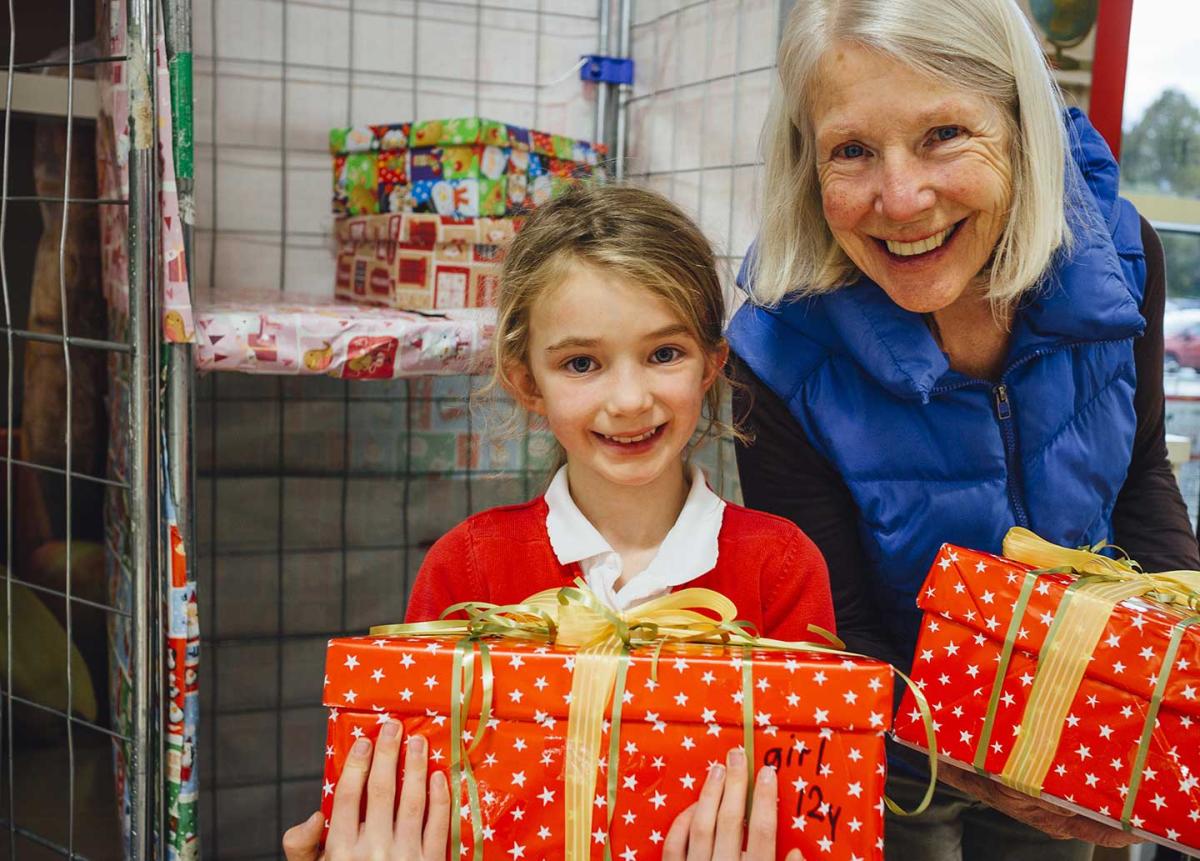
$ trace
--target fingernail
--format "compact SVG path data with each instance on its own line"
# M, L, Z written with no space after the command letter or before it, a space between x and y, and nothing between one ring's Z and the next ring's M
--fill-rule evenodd
M408 751L413 754L419 756L425 753L426 740L421 736L417 735L412 735L408 741Z
M730 768L742 768L745 764L745 753L742 748L737 747L732 749L728 752L727 759L727 763Z
M760 771L758 777L760 783L765 786L772 785L776 782L777 776L775 767L769 765L763 767Z
M352 754L359 756L364 756L370 751L371 743L369 739L365 737L360 737L355 743L352 748Z
M725 766L718 764L713 764L710 769L708 780L716 782L723 780L725 773Z
M380 739L394 739L399 733L400 727L398 723L394 721L390 721L385 723L380 732Z
M431 778L431 790L436 790L448 793L448 786L446 777L444 773L440 771L435 771Z

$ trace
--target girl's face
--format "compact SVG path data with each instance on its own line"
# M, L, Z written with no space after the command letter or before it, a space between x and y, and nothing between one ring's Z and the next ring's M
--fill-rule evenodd
M514 374L519 398L528 409L546 418L552 432L566 451L572 485L593 485L595 479L619 486L648 486L658 481L679 482L680 456L697 427L706 393L722 367L728 349L722 348L718 355L707 354L676 311L665 300L602 269L574 263L562 284L534 303L530 315L528 367Z

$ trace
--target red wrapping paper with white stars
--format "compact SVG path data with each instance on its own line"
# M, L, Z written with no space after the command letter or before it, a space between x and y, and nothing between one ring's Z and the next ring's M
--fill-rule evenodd
M1117 827L1128 792L1134 760L1172 628L1191 613L1149 600L1131 599L1116 605L1072 702L1041 797ZM1013 608L1029 565L950 545L943 545L917 600L924 614L911 677L921 685L933 712L941 755L964 765L974 761ZM1131 824L1142 837L1192 852L1200 848L1200 628L1186 629L1163 695L1131 817ZM985 764L988 774L1000 775L1009 759L1037 668L1037 657L1066 588L1076 579L1068 573L1044 573L1038 577L1019 629L1003 685ZM911 696L907 693L896 719L896 737L923 748L926 736Z
M858 861L883 858L884 733L890 726L892 675L886 663L803 652L752 651L754 740L753 763L776 765L779 776L778 859L797 846L807 859ZM605 840L621 861L657 861L672 820L698 797L710 765L744 742L742 648L664 646L652 678L652 648L632 651L622 705L618 791L611 821L605 806L610 724L604 724L593 814L592 858L602 859ZM524 861L563 857L564 754L575 649L515 639L490 642L495 696L485 735L469 758L480 796L485 859ZM455 638L426 637L357 637L329 641L323 702L330 708L322 808L328 824L333 791L351 746L360 735L374 738L386 721L402 721L405 733L427 737L433 766L449 773L450 699ZM482 690L476 659L476 677L466 723L467 741L477 734ZM463 858L471 858L472 828L465 786L461 793Z

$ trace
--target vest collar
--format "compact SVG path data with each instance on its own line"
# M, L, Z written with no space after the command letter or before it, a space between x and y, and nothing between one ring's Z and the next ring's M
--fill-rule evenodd
M1042 283L1022 304L1015 317L1007 368L1034 354L1074 343L1128 338L1141 334L1145 326L1135 295L1140 295L1140 285L1127 285L1110 231L1116 218L1116 166L1103 140L1079 111L1072 109L1066 117L1071 146L1068 167L1077 193L1069 210L1076 241L1071 253L1055 259ZM864 276L857 282L820 297L784 304L778 311L787 320L838 351L848 354L894 396L927 402L936 386L966 379L950 370L947 356L939 349L922 316L898 307L874 282ZM828 331L814 332L811 303L819 304L829 324Z

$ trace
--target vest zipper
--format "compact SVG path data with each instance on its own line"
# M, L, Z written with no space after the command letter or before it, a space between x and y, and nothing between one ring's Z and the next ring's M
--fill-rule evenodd
M996 415L999 425L1004 446L1007 466L1007 488L1010 501L1017 521L1017 525L1028 528L1030 524L1022 499L1018 479L1020 464L1017 452L1016 437L1011 405L1006 384L1001 383L992 388Z

